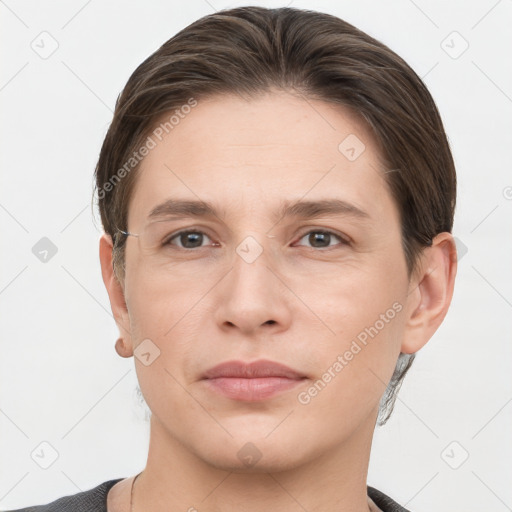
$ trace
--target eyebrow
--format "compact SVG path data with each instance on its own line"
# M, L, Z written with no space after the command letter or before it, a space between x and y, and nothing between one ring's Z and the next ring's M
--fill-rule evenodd
M296 201L284 201L281 206L274 214L274 220L279 220L288 217L297 217L305 219L311 219L320 217L324 215L335 215L352 217L356 219L366 220L370 219L370 215L365 211L355 205L340 199L333 198L325 199L304 201L300 200ZM219 218L219 213L215 207L210 203L198 200L186 200L170 198L154 207L148 215L148 219L153 219L164 216L183 217L215 217Z

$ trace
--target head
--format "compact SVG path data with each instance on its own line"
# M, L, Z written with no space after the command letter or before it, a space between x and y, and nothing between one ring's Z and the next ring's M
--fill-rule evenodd
M348 439L369 417L383 425L391 413L398 389L417 352L429 340L443 320L451 299L456 268L455 248L451 234L455 204L456 182L454 165L440 116L429 92L412 69L389 48L339 18L311 11L249 7L222 11L200 19L175 35L135 70L117 101L114 117L103 144L95 173L98 205L105 233L100 240L102 271L116 320L129 356L147 339L157 358L148 366L135 359L141 391L161 427L203 457L221 463L223 442L250 440L277 458L295 445L305 427L319 436L296 452L299 458ZM210 393L201 377L211 365L230 360L272 359L293 367L306 377L301 385L268 401L244 403ZM183 204L180 215L160 224L174 234L188 229L194 236L178 235L165 250L165 259L150 255L141 233L149 233L150 213L169 198L212 206L194 214ZM292 409L295 413L269 438L266 434ZM330 202L301 208L297 202Z

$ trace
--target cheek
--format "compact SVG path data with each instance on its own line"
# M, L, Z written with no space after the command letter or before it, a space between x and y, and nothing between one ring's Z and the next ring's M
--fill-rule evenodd
M375 325L378 331L390 331L396 323L395 318L404 307L405 296L403 292L407 290L405 276L403 280L400 269L390 270L378 267L370 268L340 266L337 270L323 275L321 279L311 273L305 277L302 283L297 283L296 290L303 303L310 308L331 332L331 336L326 332L325 341L340 339L346 340L354 338L360 333L364 333L365 329Z
M379 266L370 271L357 269L331 276L328 286L316 285L309 289L309 293L304 296L304 301L314 305L312 308L325 326L325 336L315 336L315 348L316 356L315 372L322 382L336 382L331 388L338 388L341 395L357 388L362 398L366 391L371 398L382 394L393 371L399 354L404 331L405 293L406 288L401 269L395 269L394 279ZM311 333L312 327L305 318L302 322L302 330Z
M183 320L187 321L193 312L194 306L205 293L204 284L198 285L197 280L182 278L178 279L157 273L145 272L141 265L138 269L134 264L126 282L126 301L130 318L132 340L135 346L147 337L159 343L168 345L166 341L172 339L176 330L181 328Z
M368 300L365 308L355 307L356 297L346 300L346 312L330 320L330 324L334 326L337 336L325 337L331 341L316 349L320 352L315 367L315 377L308 388L304 389L298 397L298 403L307 412L317 411L322 415L328 438L332 433L332 425L336 425L336 432L350 432L371 413L377 410L381 398L393 373L400 350L400 341L403 334L403 310L399 302L388 303L382 296L380 300ZM307 422L317 413L303 416ZM312 419L311 429L316 421Z
M177 374L176 370L167 364L163 356L161 356L150 365L146 366L137 360L136 365L136 371L139 384L144 399L152 413L169 426L174 425L174 428L178 428L176 421L180 420L178 412L186 410L188 415L193 412L195 405L194 401L190 399L182 384L183 380L181 376ZM199 410L196 412L199 417L200 412Z

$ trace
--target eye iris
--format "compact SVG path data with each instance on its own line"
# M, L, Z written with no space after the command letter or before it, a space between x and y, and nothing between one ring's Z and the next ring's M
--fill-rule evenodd
M203 234L199 232L184 232L179 235L180 241L184 248L192 248L201 247L203 239ZM321 232L317 231L315 232L311 232L308 237L309 241L313 247L329 247L331 239L331 234L327 232Z
M330 235L329 233L317 232L312 232L309 236L309 241L313 247L317 247L319 246L314 244L319 241L321 243L320 247L322 247L329 246L330 242ZM321 242L325 242L324 246Z
M202 239L203 235L201 233L190 232L186 233L182 233L180 236L180 241L184 248L191 248L200 247L202 244ZM193 242L190 244L187 242Z

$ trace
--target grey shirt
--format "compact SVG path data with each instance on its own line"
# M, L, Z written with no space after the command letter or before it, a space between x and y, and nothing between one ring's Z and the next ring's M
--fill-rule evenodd
M69 496L60 498L48 504L28 507L4 512L107 512L107 496L110 489L118 482L123 479L115 479L104 482L92 489ZM410 512L389 497L373 487L367 486L367 491L368 495L379 508L384 512Z

